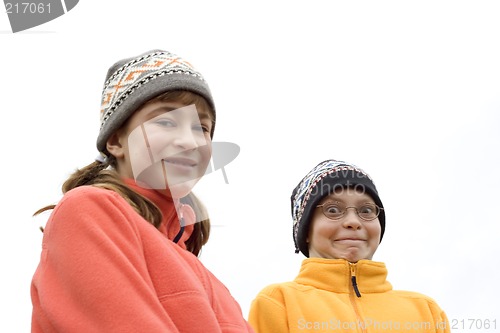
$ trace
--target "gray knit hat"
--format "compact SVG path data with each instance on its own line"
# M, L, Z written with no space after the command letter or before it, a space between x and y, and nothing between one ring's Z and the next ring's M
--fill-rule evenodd
M188 62L171 52L159 50L152 50L135 57L127 58L119 61L109 68L103 88L101 106L101 126L97 141L97 149L102 153L107 154L106 143L109 138L138 108L151 99L167 91L176 90L186 90L203 96L215 113L215 105L208 85L200 73ZM212 126L212 136L214 128Z
M296 249L296 253L301 252L307 257L309 257L309 252L308 245L306 241L308 236L312 213L314 208L324 197L332 193L338 188L351 187L360 188L372 198L377 206L384 208L374 183L368 174L354 165L345 162L330 159L320 163L311 170L300 182L293 190L291 198L291 210L293 221L293 235ZM385 229L385 213L383 208L378 217L381 227L381 233L380 240L381 242Z

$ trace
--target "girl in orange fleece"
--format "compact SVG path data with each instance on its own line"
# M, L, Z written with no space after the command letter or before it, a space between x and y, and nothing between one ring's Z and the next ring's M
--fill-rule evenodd
M300 250L307 258L303 261L299 274L293 281L271 285L263 289L254 300L250 310L249 321L257 333L320 332L340 331L345 332L450 332L449 324L445 314L433 299L418 293L392 290L391 284L386 280L387 270L384 263L371 260L383 236L385 228L385 212L374 183L364 171L351 164L334 160L327 160L320 163L305 176L292 193L293 233L297 254Z
M197 257L201 248L208 240L210 225L204 208L190 190L204 174L211 156L211 144L215 123L215 107L209 87L201 75L187 61L167 51L154 50L138 56L118 61L108 70L102 95L101 124L96 146L100 152L97 161L74 173L63 185L64 196L58 204L39 211L54 208L44 231L41 259L32 281L31 294L33 306L32 319L32 332L106 332L191 332L252 332L238 305L224 285L205 268Z

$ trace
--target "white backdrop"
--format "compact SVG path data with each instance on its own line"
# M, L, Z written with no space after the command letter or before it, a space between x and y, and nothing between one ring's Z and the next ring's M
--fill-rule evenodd
M499 250L500 222L499 204L500 170L500 4L496 1L251 1L156 1L82 0L71 12L53 21L20 33L12 34L6 14L0 12L0 91L3 192L0 240L1 279L0 288L0 332L28 332L31 318L30 281L39 259L42 234L38 229L47 217L31 218L36 209L59 200L61 184L75 168L89 164L96 155L95 141L98 133L100 93L107 68L116 60L156 48L168 49L187 59L204 74L212 89L219 114L214 140L234 142L242 148L239 156L225 168L230 184L226 184L221 170L206 176L194 190L206 203L215 226L200 259L229 287L247 318L250 302L261 288L271 283L294 279L303 256L294 253L289 198L294 185L318 162L331 157L355 163L373 176L387 211L387 232L373 260L386 261L394 288L422 292L436 299L457 328L469 328L468 319L495 320L500 332ZM472 331L494 332L493 328Z

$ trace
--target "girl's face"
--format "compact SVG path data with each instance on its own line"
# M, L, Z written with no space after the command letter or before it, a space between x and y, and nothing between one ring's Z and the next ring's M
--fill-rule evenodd
M351 208L346 209L344 216L337 220L330 219L324 215L322 207L316 207L312 218L310 231L308 239L309 249L309 257L315 257L333 259L345 259L351 262L356 262L362 259L369 259L371 260L380 242L381 228L380 223L378 218L368 221L361 219L357 214L355 209ZM363 192L352 188L343 188L339 191L337 191L322 199L319 204L338 203L338 207L355 207L359 209L367 204L375 204L370 196Z
M165 191L165 193L174 198L181 198L188 194L200 178L204 175L211 156L211 142L212 118L209 110L193 104L187 105L178 102L166 101L156 101L147 104L133 114L127 122L108 142L108 151L117 158L117 171L122 177L135 179L138 185L148 188ZM113 148L119 145L119 149Z

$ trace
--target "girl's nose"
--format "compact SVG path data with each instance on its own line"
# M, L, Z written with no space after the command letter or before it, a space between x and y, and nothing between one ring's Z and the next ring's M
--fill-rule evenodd
M179 127L174 140L174 144L186 150L191 150L196 148L207 144L204 135L196 130L191 128L191 126L183 126Z

